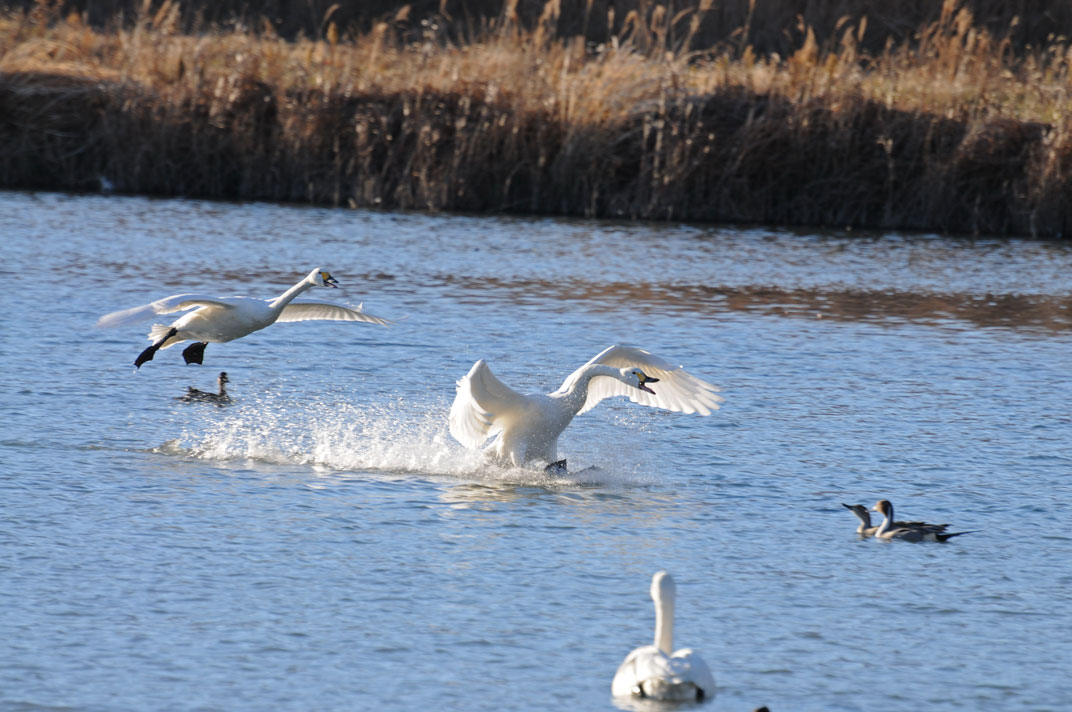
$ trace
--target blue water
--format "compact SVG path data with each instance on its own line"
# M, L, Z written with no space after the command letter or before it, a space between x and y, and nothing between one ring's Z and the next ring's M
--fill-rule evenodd
M0 192L0 367L0 710L614 710L609 681L627 652L652 640L651 573L664 567L678 580L676 643L702 652L720 688L705 710L825 711L865 709L1072 710L1072 540L1063 525L1072 513L1072 433L1068 381L1072 358L1072 246L1040 242L358 212L272 205ZM445 425L455 383L479 357L521 392L551 391L575 368L614 342L640 345L720 385L727 402L707 419L610 400L573 422L559 443L577 477L493 468L452 440ZM307 295L359 304L397 324L307 323L280 324L233 343L208 345L204 367L184 366L178 349L163 350L137 373L130 363L146 344L144 327L96 330L99 315L183 291L274 297L318 265L331 270L343 288ZM859 540L841 502L870 504L891 498L900 515L977 531L943 545ZM190 384L209 391L225 369L235 403L227 408L176 401Z

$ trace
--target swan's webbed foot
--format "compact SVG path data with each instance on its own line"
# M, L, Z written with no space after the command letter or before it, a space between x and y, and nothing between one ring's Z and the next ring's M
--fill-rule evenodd
M204 350L208 342L196 342L183 350L182 354L187 365L193 363L200 365L204 364L203 363Z
M134 362L135 367L140 369L140 368L144 363L153 359L158 348L155 344L148 347L141 352Z
M567 462L565 458L551 463L544 467L544 471L546 474L562 476L568 475Z
M153 359L156 353L168 339L177 334L177 329L172 326L163 338L143 350L135 360L134 364L136 368L140 368L144 363Z

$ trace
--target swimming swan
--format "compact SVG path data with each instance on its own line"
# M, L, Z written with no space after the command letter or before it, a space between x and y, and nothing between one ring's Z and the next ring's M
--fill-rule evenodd
M869 510L861 504L850 505L842 503L842 506L850 510L861 521L856 531L862 537L872 537L880 527L871 525L871 519ZM907 522L894 521L891 525L892 528L905 528L939 532L944 532L949 524L931 524L917 521Z
M232 400L226 391L226 384L230 381L226 372L221 372L218 377L217 381L218 387L218 393L207 392L190 386L187 393L178 399L186 402L210 402L219 405L223 405L230 404Z
M491 436L500 436L487 450L501 462L521 466L536 460L564 466L564 462L555 462L558 438L575 416L590 410L606 397L624 395L634 402L680 412L710 415L724 399L717 395L717 387L644 350L629 346L615 345L606 349L571 374L557 391L549 394L521 395L496 378L484 360L477 361L466 376L457 382L457 392L449 414L449 430L453 437L470 449L478 448ZM659 383L656 390L648 385Z
M907 528L898 528L893 520L894 516L893 504L886 500L879 500L871 510L883 514L883 520L874 535L878 539L890 540L895 539L913 542L925 541L944 542L953 537L973 532L942 533L938 531Z
M388 325L388 321L363 312L360 306L353 308L317 300L291 301L311 287L337 287L338 283L327 271L317 268L280 296L270 301L244 296L218 297L192 293L169 296L146 305L111 313L100 318L97 327L120 327L140 322L161 314L168 314L194 309L169 325L155 324L147 336L153 343L136 358L134 365L139 368L143 363L152 360L158 350L189 340L196 341L182 352L186 363L202 364L205 346L210 342L228 342L264 328L274 323L313 320L357 321Z
M676 587L670 575L663 570L653 575L650 592L655 605L656 620L654 645L640 647L630 652L618 669L612 681L612 695L616 697L633 696L664 701L699 701L715 696L715 683L712 674L700 655L690 649L683 649L673 652L673 621Z

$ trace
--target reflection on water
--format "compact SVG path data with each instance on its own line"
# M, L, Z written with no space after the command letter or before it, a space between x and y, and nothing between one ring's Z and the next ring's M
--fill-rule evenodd
M547 299L577 301L592 309L617 310L627 305L646 312L694 314L700 316L739 311L781 316L868 321L905 321L936 326L955 318L981 327L1036 328L1057 331L1072 330L1072 295L975 294L971 293L927 294L849 289L788 289L765 286L736 287L644 282L595 283L572 280L505 279L440 276L437 281L459 289L459 300L485 301L489 288L500 298L518 305L535 305Z

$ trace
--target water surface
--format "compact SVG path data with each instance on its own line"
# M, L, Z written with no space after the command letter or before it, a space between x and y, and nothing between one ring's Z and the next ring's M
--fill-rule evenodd
M1066 710L1071 699L1072 540L1060 527L1072 508L1068 375L1072 360L1072 247L1039 242L378 213L270 205L47 194L0 193L0 248L6 289L0 295L0 363L7 380L0 402L0 708L14 710L615 709L608 687L620 659L653 636L649 576L664 567L678 580L677 643L702 651L720 687L708 710L857 710L880 706L952 710ZM479 357L521 392L553 390L572 370L613 342L643 346L722 386L727 403L710 418L655 411L612 400L575 421L559 444L577 478L495 469L453 441L445 425L455 383ZM168 349L136 373L130 363L145 344L145 328L95 330L99 315L183 291L274 297L319 264L333 271L343 288L308 295L357 303L397 325L302 323L277 325L234 343L208 345L204 367L184 366L178 349ZM889 497L902 515L979 531L941 546L859 541L842 502L870 503ZM208 390L226 369L236 401L229 409L178 401L189 384Z

